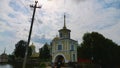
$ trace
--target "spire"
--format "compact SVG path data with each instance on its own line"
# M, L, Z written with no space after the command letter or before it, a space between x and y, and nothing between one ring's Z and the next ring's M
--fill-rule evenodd
M33 43L32 41L32 45L35 45Z
M4 53L5 55L6 48L4 49Z
M63 29L66 29L66 15L64 13L64 25Z
M34 43L32 41L31 47L35 47Z

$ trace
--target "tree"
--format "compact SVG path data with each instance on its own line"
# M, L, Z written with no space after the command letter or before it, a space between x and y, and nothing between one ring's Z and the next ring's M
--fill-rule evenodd
M50 50L48 46L50 46L46 43L41 49L40 47L39 53L40 55L39 56L41 60L46 61L50 60L51 56L50 55Z
M20 42L19 40L15 46L15 50L14 53L16 57L24 58L26 49L27 42L23 40L20 40ZM29 46L28 51L28 55L29 57L32 53L31 49L32 50Z
M10 54L9 56L8 54L8 62L11 62L9 63L14 62L15 58L15 56Z
M83 37L83 42L81 43L81 47L79 47L78 51L82 51L79 53L82 53L77 56L80 57L93 60L95 63L98 63L109 64L107 63L111 64L117 61L117 59L116 59L118 55L118 51L117 50L119 49L117 44L113 42L113 41L109 39L104 37L103 35L96 32L91 32L93 33L85 33Z

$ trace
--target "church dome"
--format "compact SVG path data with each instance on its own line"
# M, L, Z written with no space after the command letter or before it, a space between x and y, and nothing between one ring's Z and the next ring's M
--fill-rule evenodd
M6 53L2 53L1 56L3 57L7 57L7 54Z
M53 40L55 41L60 39L57 35Z
M32 43L33 44L29 47L34 48L35 48L35 45Z

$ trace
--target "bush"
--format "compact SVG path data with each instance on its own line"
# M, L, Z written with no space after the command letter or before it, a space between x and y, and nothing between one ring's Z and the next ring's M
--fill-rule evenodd
M40 68L46 68L46 64L45 63L41 63L40 66Z

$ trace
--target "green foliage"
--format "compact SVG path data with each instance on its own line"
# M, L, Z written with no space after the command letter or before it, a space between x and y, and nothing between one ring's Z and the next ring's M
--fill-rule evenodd
M46 64L45 63L41 63L40 66L40 68L46 68Z
M28 47L28 57L32 55L32 48L30 47Z
M15 57L14 55L8 55L8 62L12 63L13 61L14 63Z
M89 59L91 59L91 57L95 58L92 60L96 63L101 63L105 64L110 63L115 63L120 62L120 60L119 62L120 58L118 58L120 55L120 49L119 51L120 47L118 47L118 45L111 40L107 38L106 39L103 35L96 32L91 32L93 33L85 33L83 37L83 42L81 43L81 47L78 47L78 57Z
M51 57L50 54L50 49L47 47L50 46L46 43L42 48L41 47L39 53L41 54L39 56L41 61L49 61Z
M14 53L16 57L19 57L24 58L26 49L27 42L23 40L19 40L21 41L17 42L16 46L15 44L15 49ZM32 50L29 46L28 51L28 55L29 57L32 53Z

